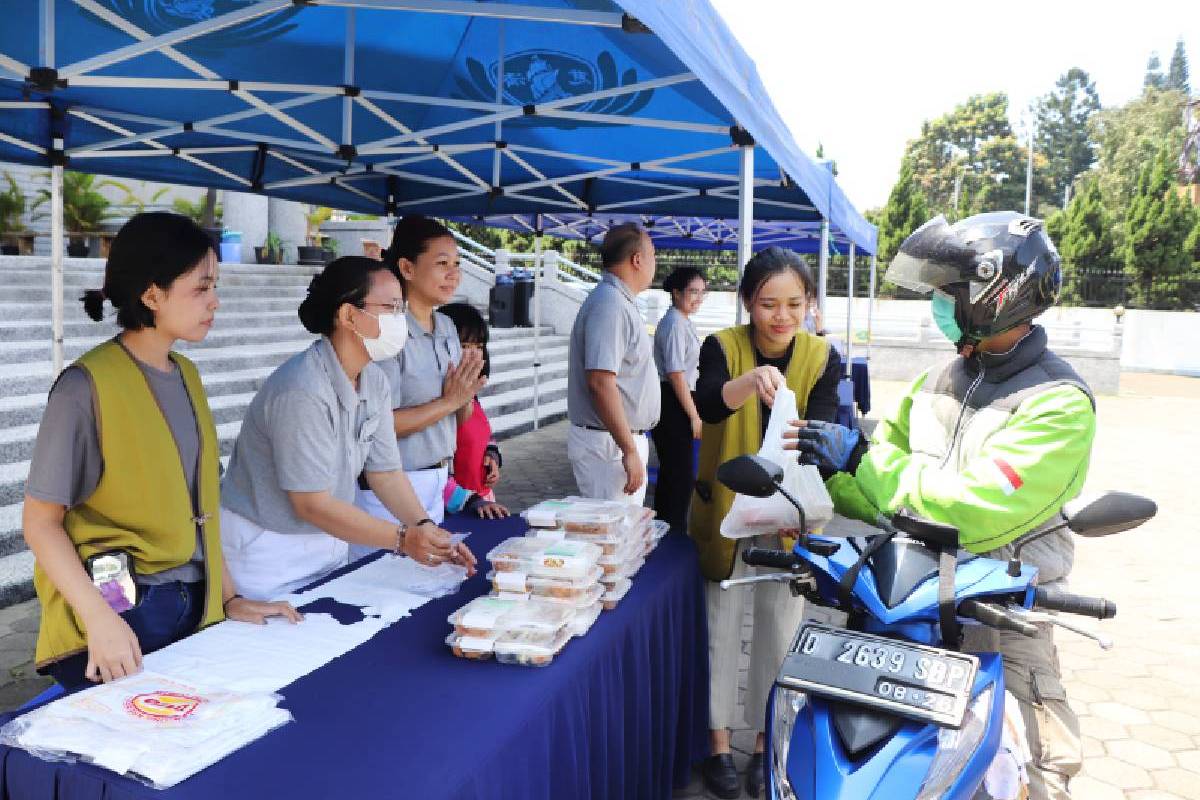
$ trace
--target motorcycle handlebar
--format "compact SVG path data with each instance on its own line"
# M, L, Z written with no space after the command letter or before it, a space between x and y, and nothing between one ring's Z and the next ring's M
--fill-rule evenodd
M742 551L742 559L747 565L765 567L793 571L804 562L791 551L751 547Z
M1109 619L1115 616L1117 611L1115 603L1103 598L1091 597L1078 595L1052 588L1036 588L1034 595L1034 604L1036 608L1093 617L1097 619Z
M974 619L987 626L998 629L1012 631L1030 637L1035 637L1039 634L1036 625L1020 618L995 605L968 598L959 604L958 613L962 616Z

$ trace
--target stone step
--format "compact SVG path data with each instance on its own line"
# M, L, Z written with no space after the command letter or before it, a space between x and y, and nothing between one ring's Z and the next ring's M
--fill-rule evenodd
M314 275L321 270L312 266L293 264L271 265L249 264L222 262L220 268L222 274ZM12 270L50 271L50 256L16 256L0 255L0 272ZM102 258L64 258L63 273L76 272L103 274L106 261Z
M218 292L218 297L223 300L234 299L251 299L255 298L290 299L297 307L306 294L307 282L292 282L273 286L241 285L221 286ZM4 276L0 273L0 303L13 302L51 304L52 296L49 284L41 285L22 285L10 284ZM93 286L89 287L73 287L67 286L64 291L64 308L74 307L81 309L80 299L83 288L98 288Z
M307 288L313 273L306 275L272 274L268 273L247 273L232 271L222 271L218 279L219 291L241 287L292 287ZM44 288L49 288L51 277L49 270L0 269L0 279L5 285ZM75 294L83 290L99 288L103 280L103 272L65 271L63 275L64 287Z
M34 559L32 552L26 550L0 557L0 607L7 607L34 597L34 592L32 579Z
M234 313L251 315L262 312L285 312L295 316L305 294L301 291L291 295L276 297L267 297L258 292L250 292L240 295L220 293L221 304L217 313L218 323L222 317ZM13 322L22 321L42 322L49 327L52 311L48 294L45 299L34 302L0 302L0 319ZM100 324L93 321L85 313L80 302L74 297L68 297L64 307L64 319L65 323L84 322L96 326ZM115 318L115 313L109 306L105 314Z
M175 348L188 357L234 345L243 346L268 345L280 341L298 340L304 337L313 338L296 320L272 327L213 329L200 343L179 342ZM0 341L0 364L17 364L48 359L51 355L51 342L47 339L32 341ZM115 331L115 327L108 335L94 335L64 339L64 358L69 362L109 339Z
M533 407L534 394L531 386L480 397L480 402L490 420L495 417L501 417ZM539 406L547 406L567 396L567 378L564 370L562 376L549 380L540 381L538 392Z
M273 310L239 311L227 311L223 308L217 311L212 332L217 333L255 329L290 327L300 327L296 310L292 308ZM0 343L10 342L47 343L51 341L52 329L48 314L46 318L34 319L11 319L0 316ZM64 320L64 337L68 339L95 338L110 338L120 331L114 316L98 323L86 317Z
M490 420L492 425L494 438L499 441L533 430L534 424L534 413L532 407L526 409L501 416ZM544 426L560 420L566 418L567 402L565 396L561 398L545 404L541 409L541 418L540 425ZM567 467L563 453L564 467Z

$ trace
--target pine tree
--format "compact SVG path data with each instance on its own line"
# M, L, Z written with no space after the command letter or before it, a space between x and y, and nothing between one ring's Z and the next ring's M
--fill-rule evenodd
M1166 79L1161 70L1161 63L1157 52L1153 52L1148 60L1143 85L1145 89L1154 88L1159 90L1166 88Z
M1120 267L1121 261L1114 242L1112 221L1104 205L1098 180L1093 178L1086 181L1078 194L1073 198L1065 211L1059 216L1054 231L1048 223L1048 230L1056 243L1063 262L1064 282L1063 303L1077 303L1082 300L1080 282L1083 274Z
M1188 62L1184 43L1182 38L1177 41L1174 52L1169 65L1169 70L1165 82L1167 88L1174 89L1181 91L1186 95L1190 95Z
M1191 203L1176 190L1176 165L1170 148L1165 146L1159 149L1158 156L1143 169L1126 215L1124 261L1127 274L1134 278L1133 295L1143 307L1165 306L1174 307L1179 304L1178 292L1173 292L1177 278L1190 270L1192 260L1185 247L1195 224L1196 213Z
M928 219L929 213L924 195L914 179L912 162L906 158L902 162L899 177L891 192L879 222L878 263L883 269L890 263L904 239Z
M1089 133L1089 119L1102 108L1094 82L1086 71L1079 68L1071 68L1058 79L1053 90L1038 100L1035 105L1037 116L1035 153L1046 156L1048 164L1048 193L1056 204L1062 203L1066 189L1076 177L1090 168L1094 162L1096 146Z

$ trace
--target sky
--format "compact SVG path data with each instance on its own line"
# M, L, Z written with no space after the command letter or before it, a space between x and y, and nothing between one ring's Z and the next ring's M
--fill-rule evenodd
M837 160L840 184L859 210L883 206L896 178L906 142L918 136L922 121L942 116L973 94L1007 91L1014 130L1018 130L1020 111L1051 89L1058 77L1075 65L1091 74L1104 107L1121 105L1140 93L1149 54L1157 50L1165 73L1178 38L1185 37L1193 95L1200 93L1200 11L1194 0L1140 0L1135 5L1075 0L1009 0L993 3L936 0L811 2L807 0L711 0L751 57L797 143L811 157L822 142L826 156Z

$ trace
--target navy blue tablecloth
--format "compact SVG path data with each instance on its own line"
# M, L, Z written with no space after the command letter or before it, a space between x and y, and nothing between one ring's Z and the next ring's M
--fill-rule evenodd
M456 659L443 642L451 629L445 618L457 607L490 587L479 572L459 593L426 604L364 644L281 691L295 720L170 790L158 791L93 766L48 763L21 751L0 747L0 799L245 798L509 798L525 800L576 798L669 798L673 787L685 781L691 763L707 755L708 701L707 635L702 587L694 545L680 533L666 536L634 580L633 589L614 611L605 611L586 637L573 639L548 668L530 668ZM485 568L484 555L500 539L523 532L522 519L497 521L449 519L446 528L474 531L467 541Z

